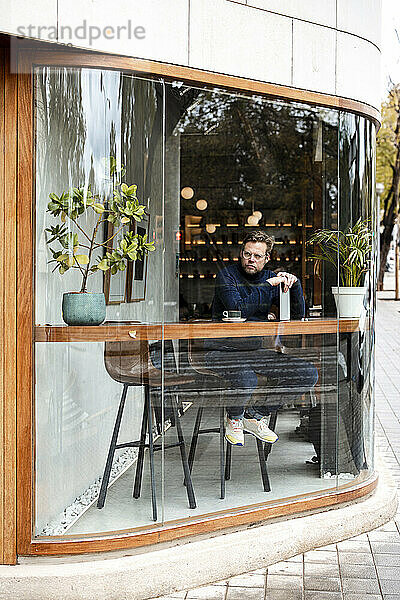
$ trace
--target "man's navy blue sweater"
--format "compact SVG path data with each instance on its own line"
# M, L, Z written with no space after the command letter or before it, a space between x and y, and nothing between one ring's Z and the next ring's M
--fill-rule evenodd
M214 321L221 320L223 311L228 310L240 310L243 317L251 321L266 321L272 306L279 308L279 286L273 286L266 281L277 274L265 268L260 272L254 275L249 275L238 265L230 265L218 272L212 308L212 317ZM256 350L262 346L262 337L249 337L247 338L222 338L205 340L204 345L205 349L222 351L243 350ZM291 319L300 319L304 317L305 307L302 288L298 279L290 290Z
M228 266L220 271L217 276L212 311L212 320L221 320L223 311L228 310L240 310L242 317L252 321L266 321L272 306L279 308L279 286L273 286L266 281L277 274L265 268L260 272L254 275L247 275L239 263ZM290 290L291 319L300 319L304 317L305 307L302 288L298 279Z

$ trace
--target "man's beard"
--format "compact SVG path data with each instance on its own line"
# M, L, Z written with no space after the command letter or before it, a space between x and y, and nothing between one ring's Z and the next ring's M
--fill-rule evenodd
M244 270L246 274L250 276L254 276L258 274L259 272L255 266L252 268L248 270L248 265L247 267L242 265L242 269Z

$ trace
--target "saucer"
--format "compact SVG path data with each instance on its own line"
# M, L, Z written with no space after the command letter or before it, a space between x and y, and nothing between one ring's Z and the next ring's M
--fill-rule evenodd
M234 317L228 318L230 317L224 317L223 316L222 321L227 322L242 322L246 321L246 318Z

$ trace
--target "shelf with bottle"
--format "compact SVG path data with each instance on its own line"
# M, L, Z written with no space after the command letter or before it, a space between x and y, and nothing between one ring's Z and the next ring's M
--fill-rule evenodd
M179 261L182 268L191 264L196 264L228 262L237 262L239 259L239 253L238 249L232 249L232 251L223 250L221 249L217 254L209 247L204 247L202 248L186 249L180 254ZM301 261L303 252L297 249L302 246L290 244L285 245L283 244L276 247L274 247L271 253L271 261L287 262L291 260L294 261Z
M201 231L195 235L185 236L181 236L181 247L194 246L214 246L216 245L241 246L244 238L247 232L242 230L240 232L227 229L221 229L216 233L211 235ZM276 244L288 244L293 245L302 244L303 240L303 233L297 229L292 229L292 231L286 231L276 227L273 236L273 238Z
M226 242L219 240L214 243L213 241L208 242L202 241L196 241L191 242L185 242L184 246L205 246L209 245L213 246L216 245L241 246L242 241L238 241L236 245L231 241L226 241ZM274 245L302 245L302 240L294 240L282 241L279 239L274 241Z
M228 257L216 258L218 257L208 258L204 257L200 258L180 257L179 260L180 262L199 263L203 263L205 262L210 263L215 263L223 261L225 262L228 261L237 261L240 259L237 257Z
M201 263L205 263L232 262L238 262L240 258L236 257L230 258L231 257L214 258L210 259L204 258L198 259L194 258L190 258L180 257L179 260L180 262L200 264ZM278 256L271 260L271 262L286 262L293 261L298 262L302 258L298 256L293 257L283 256ZM313 262L312 259L307 258L305 262Z
M217 275L218 274L212 273L207 273L203 274L197 273L180 273L180 276L179 274L180 279L215 279Z
M287 223L282 222L273 224L269 223L261 223L260 226L263 227L279 229L280 228L297 228L297 227L301 228L303 227L307 228L311 228L314 226L311 224L303 224L302 222L294 223Z
M241 245L243 241L238 241L237 244L232 241L229 241L229 240L225 242L221 240L217 240L214 244L214 240L207 241L201 240L195 240L193 241L185 241L183 245L186 246L202 246L213 245L211 246L218 245Z
M216 278L218 274L212 273L208 273L204 274L198 273L180 273L179 275L180 279L206 279L211 280ZM311 275L309 274L305 274L304 278L306 279L310 279ZM277 270L275 267L271 266L271 270L273 271Z
M243 219L238 218L238 222L234 219L225 223L220 219L213 232L208 231L206 223L202 221L191 225L189 229L186 221L181 223L180 252L179 262L180 266L180 278L197 279L215 278L216 274L221 267L230 264L236 264L239 260L239 252L245 236L248 232ZM305 248L304 244L306 237L305 229L314 227L304 222L299 217L292 214L292 218L276 219L274 214L271 221L259 223L260 228L271 228L275 231L270 232L274 238L274 245L269 263L269 267L297 272L302 265L309 260L305 256ZM210 270L215 272L210 274Z
M265 223L261 220L257 225L253 225L246 222L242 224L238 223L234 223L218 224L218 227L234 228L239 228L241 229L245 227L254 227L252 228L258 227L273 228L277 229L282 228L293 228L302 227L311 228L314 226L311 224L304 224L300 221L296 223L296 222L290 223L292 222L277 221L274 223Z
M246 224L232 223L218 223L218 227L212 226L216 229L212 232L208 232L209 223L197 223L189 228L182 223L181 224L180 249L182 254L185 248L212 247L219 246L226 247L230 246L235 247L240 247L248 231ZM296 224L292 222L282 221L281 222L260 224L256 227L267 228L274 228L272 233L276 245L281 245L302 246L304 242L304 238L305 228L311 228L314 226L307 224L303 225L301 221Z

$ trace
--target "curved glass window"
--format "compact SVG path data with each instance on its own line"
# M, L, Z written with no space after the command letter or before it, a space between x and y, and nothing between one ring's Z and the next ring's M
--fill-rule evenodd
M373 470L373 343L375 298L376 212L374 201L374 125L362 117L330 109L146 78L100 69L37 67L35 73L36 178L35 359L36 363L35 538L99 535L106 533L136 531L257 508L333 492L365 481Z

